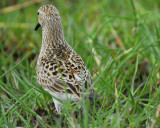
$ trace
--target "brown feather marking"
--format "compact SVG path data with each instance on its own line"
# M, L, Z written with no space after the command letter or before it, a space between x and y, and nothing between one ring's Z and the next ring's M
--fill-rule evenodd
M47 86L47 88L53 92L61 92L54 87L54 86Z
M81 98L81 94L77 92L75 87L70 83L66 82L66 83L72 92L77 98Z
M55 89L56 88L57 90L61 90L61 91L65 89L56 84L53 85Z

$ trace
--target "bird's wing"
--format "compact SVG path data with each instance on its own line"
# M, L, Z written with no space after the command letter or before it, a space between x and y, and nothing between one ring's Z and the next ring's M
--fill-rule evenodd
M83 61L78 55L74 53L76 55L73 55L66 60L68 61L65 61L57 57L53 57L49 59L46 59L46 57L41 59L41 77L38 77L39 84L43 86L41 87L48 89L53 92L56 92L65 93L65 90L67 93L74 94L77 98L81 98L81 94L85 93L87 90L92 84L92 78L88 70L85 66ZM89 94L91 92L90 90Z

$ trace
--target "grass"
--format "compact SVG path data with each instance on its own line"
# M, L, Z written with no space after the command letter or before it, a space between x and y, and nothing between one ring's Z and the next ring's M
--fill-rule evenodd
M153 127L160 127L160 59L160 13L160 2L157 0L152 1L148 0L144 1L140 0L116 1L110 0L95 0L87 1L59 0L57 1L48 1L31 5L24 8L6 13L1 13L0 20L0 96L0 126L5 128L8 127L32 127L36 125L40 127L89 127L93 128L98 127L102 128L105 127L128 127L132 128ZM58 8L62 18L62 22L65 35L67 41L82 58L90 71L94 79L94 86L97 94L101 95L103 99L95 102L92 107L89 102L79 101L83 108L81 113L76 106L71 105L70 100L65 104L63 110L63 114L59 117L55 116L55 111L51 111L51 106L52 100L51 96L38 85L36 79L36 62L41 46L41 29L37 32L33 30L37 22L37 9L42 5L48 3L53 4ZM1 2L0 7L4 8L13 4L20 4L26 2L25 0L19 0L12 2ZM78 112L78 118L73 115L74 111Z

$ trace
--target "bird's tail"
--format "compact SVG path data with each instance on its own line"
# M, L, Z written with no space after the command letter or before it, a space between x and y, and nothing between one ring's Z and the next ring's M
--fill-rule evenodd
M94 99L101 98L101 96L97 94L93 93L90 93L89 96L89 100L91 103L92 105L94 103Z

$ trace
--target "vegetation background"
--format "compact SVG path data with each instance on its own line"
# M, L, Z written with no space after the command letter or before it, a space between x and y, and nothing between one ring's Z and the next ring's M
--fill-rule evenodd
M0 127L8 128L15 127L85 127L99 128L106 127L112 127L117 128L121 127L140 128L145 127L160 128L160 0L82 0L33 0L1 0L0 3L0 105ZM65 105L61 116L56 115L55 110L50 108L53 107L51 96L40 87L36 81L36 62L41 46L41 30L34 31L37 22L37 9L43 4L51 4L57 7L61 15L64 32L67 41L82 58L90 71L95 81L94 86L97 94L101 95L104 98L91 105L87 102L81 101L82 107L82 113L77 110L77 106L72 106L69 101ZM72 112L76 110L78 111L77 115Z

